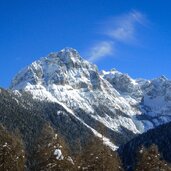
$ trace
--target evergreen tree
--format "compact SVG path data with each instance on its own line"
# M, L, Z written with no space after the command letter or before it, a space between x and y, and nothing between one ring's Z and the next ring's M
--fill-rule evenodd
M139 151L138 156L138 162L135 168L135 171L171 171L171 167L163 160L161 160L161 158L160 154L158 150L158 147L156 145L152 145L151 147L147 149L147 148L142 147Z
M4 127L0 125L0 170L3 171L23 171L24 169L25 159L24 148L21 139L9 133Z
M104 145L102 140L96 139L95 139L91 141L82 152L77 161L77 166L78 170L95 171L122 171L122 168L120 160L117 154Z
M42 130L42 133L38 139L37 144L38 146L35 153L35 166L33 170L38 171L38 170L45 171L69 171L73 170L74 164L72 159L69 155L68 153L68 149L64 141L59 134L56 134L52 128L52 127L46 124Z

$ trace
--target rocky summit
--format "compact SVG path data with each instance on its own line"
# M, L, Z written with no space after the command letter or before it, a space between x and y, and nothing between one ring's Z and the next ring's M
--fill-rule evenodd
M65 48L58 52L51 53L46 57L41 58L19 72L12 81L10 88L16 95L22 97L23 92L31 94L34 99L49 103L54 103L60 106L67 111L67 116L64 117L65 113L56 110L56 116L63 118L71 117L84 127L84 131L91 132L95 137L99 137L103 134L98 128L99 123L106 128L105 139L105 143L114 150L120 145L126 142L135 136L157 126L165 123L171 121L171 81L163 76L152 80L139 79L135 79L114 69L110 71L99 71L97 67L81 57L75 49L69 48ZM69 125L71 121L67 121L68 125ZM61 119L60 122L66 122Z

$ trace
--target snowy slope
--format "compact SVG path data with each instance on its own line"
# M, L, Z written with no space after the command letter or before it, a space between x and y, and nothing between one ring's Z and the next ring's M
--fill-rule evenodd
M163 77L151 81L145 80L135 80L130 77L115 70L112 70L108 72L103 71L99 72L97 67L80 57L79 53L74 49L70 48L66 48L61 51L49 54L47 57L44 57L39 60L34 62L29 66L18 73L13 80L11 86L12 90L26 91L32 94L34 98L45 101L55 102L67 107L74 115L76 117L89 128L90 128L95 132L96 128L94 123L99 122L105 125L109 129L113 131L118 132L124 135L124 130L127 130L135 134L143 132L159 124L170 120L171 95L170 90L171 85L170 81Z
M165 123L171 121L171 81L166 78L167 77L162 76L158 78L152 80L148 80L140 79L135 80L126 74L124 74L115 70L112 70L108 72L103 71L102 76L109 81L116 90L123 96L134 105L138 107L141 114L142 115L137 115L137 117L143 124L143 130L146 131L149 129Z

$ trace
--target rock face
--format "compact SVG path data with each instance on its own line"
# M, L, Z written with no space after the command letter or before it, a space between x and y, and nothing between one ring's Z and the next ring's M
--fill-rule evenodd
M171 120L171 82L162 76L162 77L152 80L135 80L127 75L114 70L107 72L103 71L99 72L97 67L80 57L79 53L74 49L70 48L66 48L58 52L49 54L47 57L44 57L39 60L34 62L17 74L13 80L10 88L14 91L19 93L23 91L32 94L33 98L42 101L57 103L65 107L76 118L97 136L99 136L97 126L99 123L103 124L107 130L106 136L117 145L124 143L134 136L156 126L167 122Z
M163 124L171 120L171 99L170 101L171 93L171 81L166 78L167 77L162 76L158 78L152 80L148 80L140 79L135 80L126 74L121 73L115 70L110 70L112 71L108 72L103 71L102 74L104 78L108 80L117 91L128 101L132 104L132 102L136 105L140 114L141 115L135 115L137 119L142 122L143 126L143 132L162 124Z

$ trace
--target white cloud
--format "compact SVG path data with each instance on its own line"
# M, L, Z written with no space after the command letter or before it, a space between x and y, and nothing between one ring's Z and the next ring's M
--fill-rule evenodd
M103 42L99 42L93 46L90 50L90 58L88 60L92 62L93 62L102 58L102 57L112 55L114 52L113 42L109 41L101 41Z
M137 26L140 25L145 26L147 22L147 20L145 16L140 12L134 10L126 14L116 17L115 17L108 23L108 27L104 34L108 35L111 38L118 41L126 43L132 42L136 40L136 36L135 35L137 31Z
M148 21L145 16L145 15L138 11L134 10L131 11L131 12L115 17L114 17L107 22L107 28L105 29L104 30L102 34L109 36L105 38L104 41L98 42L90 49L90 53L89 54L90 58L88 60L92 61L93 62L98 60L106 56L115 55L116 50L115 48L117 44L118 41L122 43L137 43L138 36L137 38L138 32L138 26L146 26L148 25Z

